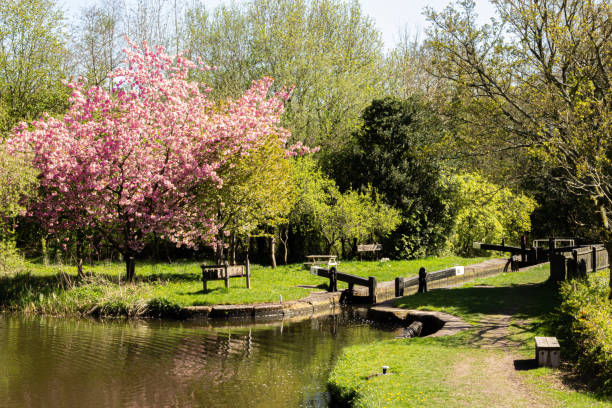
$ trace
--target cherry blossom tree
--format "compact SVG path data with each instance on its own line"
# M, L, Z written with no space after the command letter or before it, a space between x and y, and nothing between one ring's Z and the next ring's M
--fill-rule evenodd
M12 149L27 152L33 157L33 165L39 172L41 199L28 210L51 234L66 230L99 232L123 254L126 262L127 280L134 281L134 256L144 247L144 237L154 232L180 245L195 246L203 242L213 242L218 229L205 200L201 200L201 185L215 183L220 189L224 181L217 171L235 155L247 155L266 141L270 134L276 134L284 143L289 133L278 125L288 93L281 92L269 97L270 77L257 81L239 98L215 102L206 95L211 91L203 84L189 81L190 71L211 69L199 61L193 62L180 55L168 56L162 47L139 46L130 42L130 48L124 51L127 57L124 67L114 70L109 76L114 85L111 90L95 86L88 88L81 82L67 84L72 90L69 110L61 119L46 115L29 125L22 123L14 130L10 143Z

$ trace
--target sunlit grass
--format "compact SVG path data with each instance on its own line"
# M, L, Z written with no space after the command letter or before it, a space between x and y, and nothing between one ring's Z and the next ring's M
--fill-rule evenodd
M429 407L452 406L487 407L503 405L500 398L505 397L505 406L530 407L534 402L524 394L518 393L507 396L485 389L479 389L479 384L491 384L491 374L486 362L505 359L507 351L503 349L482 349L476 345L479 335L478 321L488 316L500 314L512 314L513 318L507 337L516 344L519 359L528 360L534 355L533 336L548 334L547 316L559 305L555 287L545 283L549 275L549 269L547 265L520 272L508 273L477 280L460 288L434 290L424 294L405 297L396 301L396 306L413 309L438 310L455 314L474 324L474 329L451 336L434 338L396 339L346 348L329 378L328 387L337 400L354 407ZM550 384L556 372L547 367L515 372L548 406L595 407L611 407L611 403L586 392ZM465 378L458 367L465 364L470 361L469 375ZM390 366L388 375L371 376L381 372L381 365Z
M64 265L46 265L34 262L26 262L26 272L0 278L0 307L4 309L56 315L83 315L92 314L106 316L177 315L183 307L222 304L248 304L266 302L288 301L306 297L310 292L327 290L328 279L313 275L300 264L281 266L275 269L253 265L251 269L251 289L246 289L246 278L230 278L230 289L225 289L223 281L208 281L207 291L203 291L200 263L186 261L170 263L138 262L136 266L136 280L134 284L125 284L125 264L117 262L104 262L83 266L87 278L81 281L76 278L76 266ZM398 276L408 276L416 274L419 267L424 266L429 270L441 269L456 265L464 265L479 262L484 258L441 257L418 260L382 262L372 261L354 261L341 263L338 270L367 277L376 276L379 281L392 280Z

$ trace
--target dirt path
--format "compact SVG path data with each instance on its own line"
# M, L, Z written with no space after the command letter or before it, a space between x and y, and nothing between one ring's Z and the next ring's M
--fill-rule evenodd
M524 355L519 354L517 350L519 343L510 339L508 330L512 320L512 315L486 315L478 323L474 345L478 346L482 351L481 355L460 356L453 368L453 386L455 387L458 406L481 407L551 407L556 405L540 393L532 386L523 381L517 371L516 362L525 360Z

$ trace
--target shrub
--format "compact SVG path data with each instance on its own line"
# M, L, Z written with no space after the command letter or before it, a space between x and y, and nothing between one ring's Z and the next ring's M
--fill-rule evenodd
M14 242L9 240L0 240L0 276L5 275L12 275L24 271L24 258L18 251L15 246Z
M607 272L601 272L589 276L589 280L579 281L570 281L562 283L560 290L562 300L557 317L557 334L564 345L565 355L575 362L578 372L599 392L605 395L612 395L612 305L608 299L608 285Z

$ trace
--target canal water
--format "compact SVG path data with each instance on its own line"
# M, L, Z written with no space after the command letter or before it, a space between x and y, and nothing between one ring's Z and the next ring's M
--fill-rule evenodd
M392 331L374 327L351 311L345 311L341 314L293 323L275 323L237 326L210 326L206 322L130 321L100 321L12 315L0 315L0 407L267 407L328 407L329 399L325 386L328 375L343 347L395 336Z

